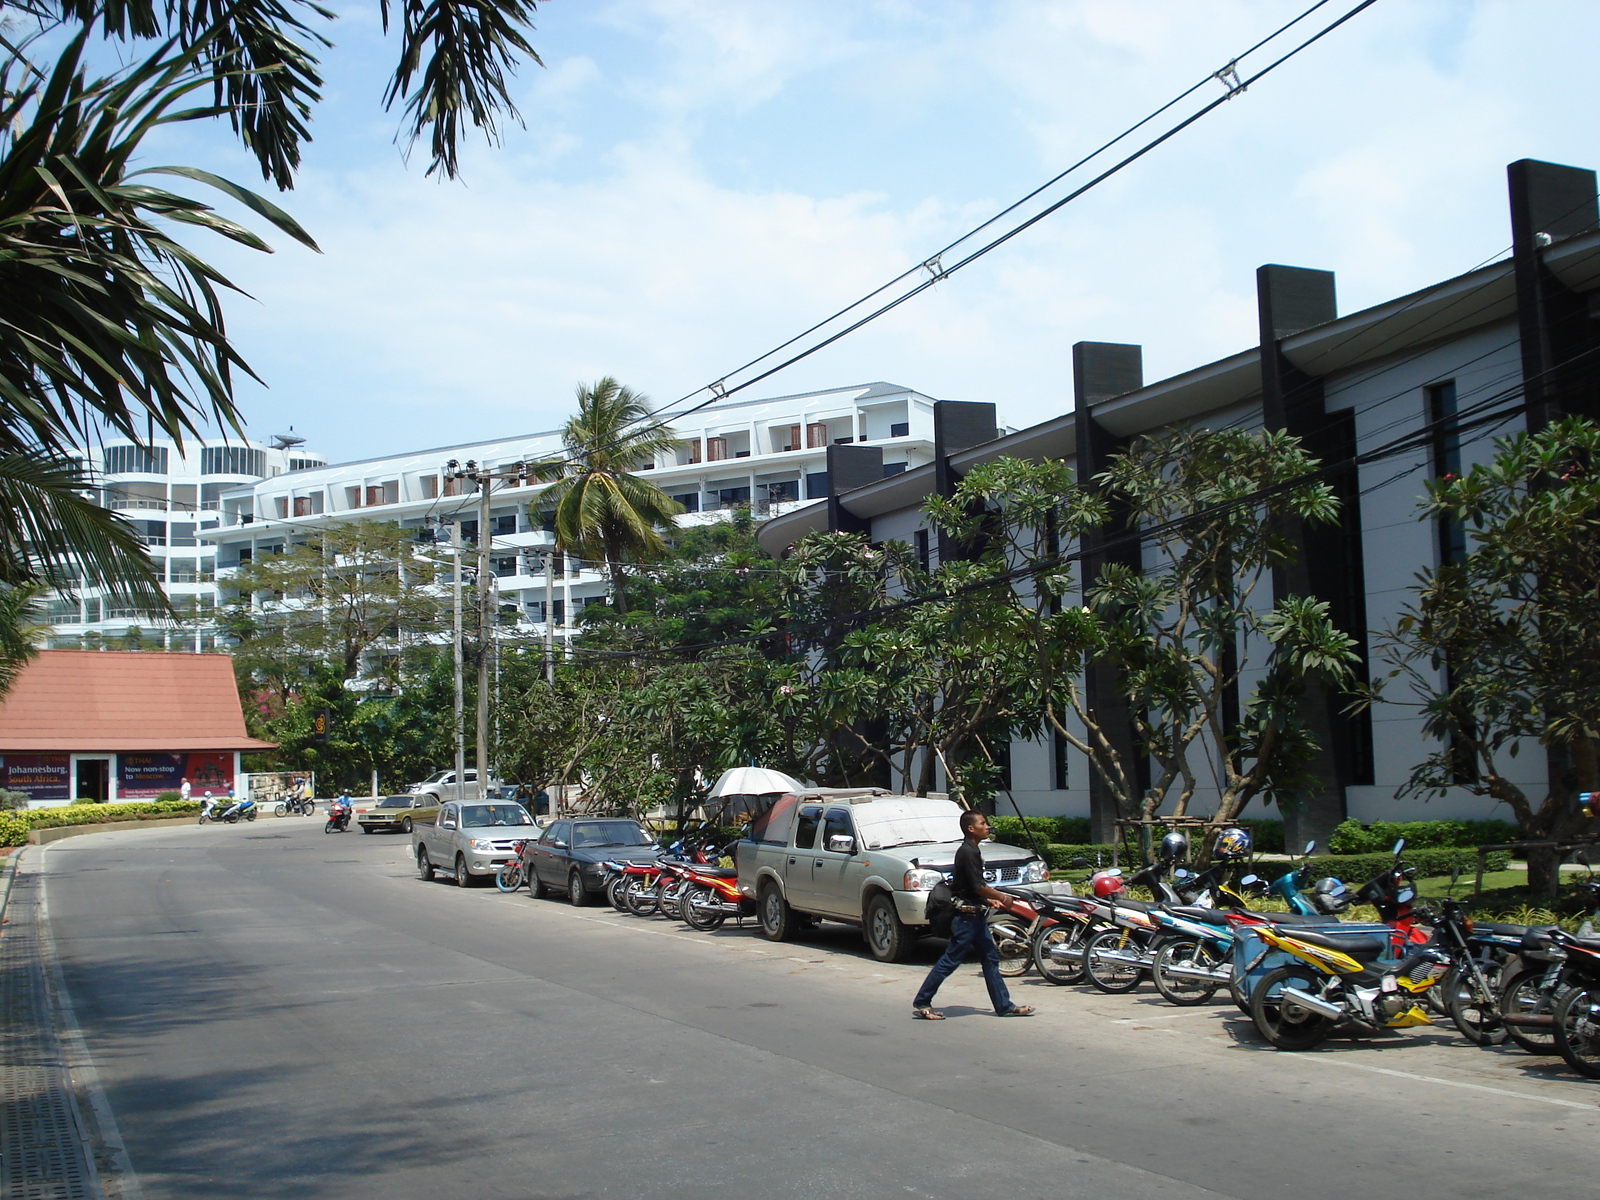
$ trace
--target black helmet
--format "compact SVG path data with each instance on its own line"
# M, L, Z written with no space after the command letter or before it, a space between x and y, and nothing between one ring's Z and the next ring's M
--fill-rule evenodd
M1317 881L1312 890L1312 903L1319 912L1326 914L1336 914L1348 909L1350 902L1346 887L1339 879L1331 877L1326 877Z
M1160 860L1169 863L1174 863L1182 860L1187 857L1188 849L1188 840L1182 833L1174 831L1163 836L1159 844L1158 856Z

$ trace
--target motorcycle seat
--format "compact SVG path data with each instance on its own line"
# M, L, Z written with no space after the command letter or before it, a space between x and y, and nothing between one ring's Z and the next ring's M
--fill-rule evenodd
M696 866L691 868L691 873L702 878L730 879L737 878L738 873L736 868L728 868L704 866Z
M1262 913L1250 912L1245 915L1263 919L1273 924L1286 925L1310 925L1325 926L1338 924L1336 918L1315 914L1281 913Z
M1365 935L1334 937L1308 930L1295 930L1290 936L1315 946L1341 952L1360 962L1367 962L1388 952L1389 946L1387 938Z
M1193 906L1170 906L1165 910L1173 915L1182 918L1218 926L1226 926L1226 910L1222 910Z
M1485 921L1474 919L1472 923L1474 934L1481 934L1508 937L1520 937L1526 934L1532 927L1526 925Z
M1146 912L1157 906L1153 903L1117 897L1113 906L1118 909L1126 909L1141 912Z

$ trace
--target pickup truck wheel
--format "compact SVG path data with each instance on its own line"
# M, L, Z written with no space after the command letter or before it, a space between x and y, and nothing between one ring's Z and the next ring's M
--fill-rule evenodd
M418 873L421 880L430 881L434 878L435 870L428 856L425 846L419 845L416 852Z
M456 886L463 889L471 886L471 877L464 856L458 853L455 860L454 877Z
M795 930L795 914L776 885L769 882L763 888L760 899L759 914L763 935L769 940L776 942L792 940Z
M863 932L869 951L876 960L884 962L897 962L904 959L912 939L899 917L892 898L879 892L870 900L864 917Z
M413 826L412 819L408 816L403 818L400 824L401 832L408 836L411 834Z
M586 907L589 903L589 897L580 872L575 869L569 874L568 889L568 900L572 907Z

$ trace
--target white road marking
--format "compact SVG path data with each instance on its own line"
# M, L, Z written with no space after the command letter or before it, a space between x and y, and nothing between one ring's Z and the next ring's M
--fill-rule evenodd
M1470 1083L1353 1062L1347 1060L1322 1056L1313 1056L1302 1060L1369 1072L1392 1077L1492 1094L1498 1096L1583 1110L1593 1112L1597 1106L1593 1103L1568 1100L1554 1097L1539 1096L1510 1089Z

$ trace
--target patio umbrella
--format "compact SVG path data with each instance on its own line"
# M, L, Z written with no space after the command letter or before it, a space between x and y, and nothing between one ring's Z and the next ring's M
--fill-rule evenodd
M709 798L794 792L803 789L803 784L780 771L750 766L729 769L722 774L709 792Z

